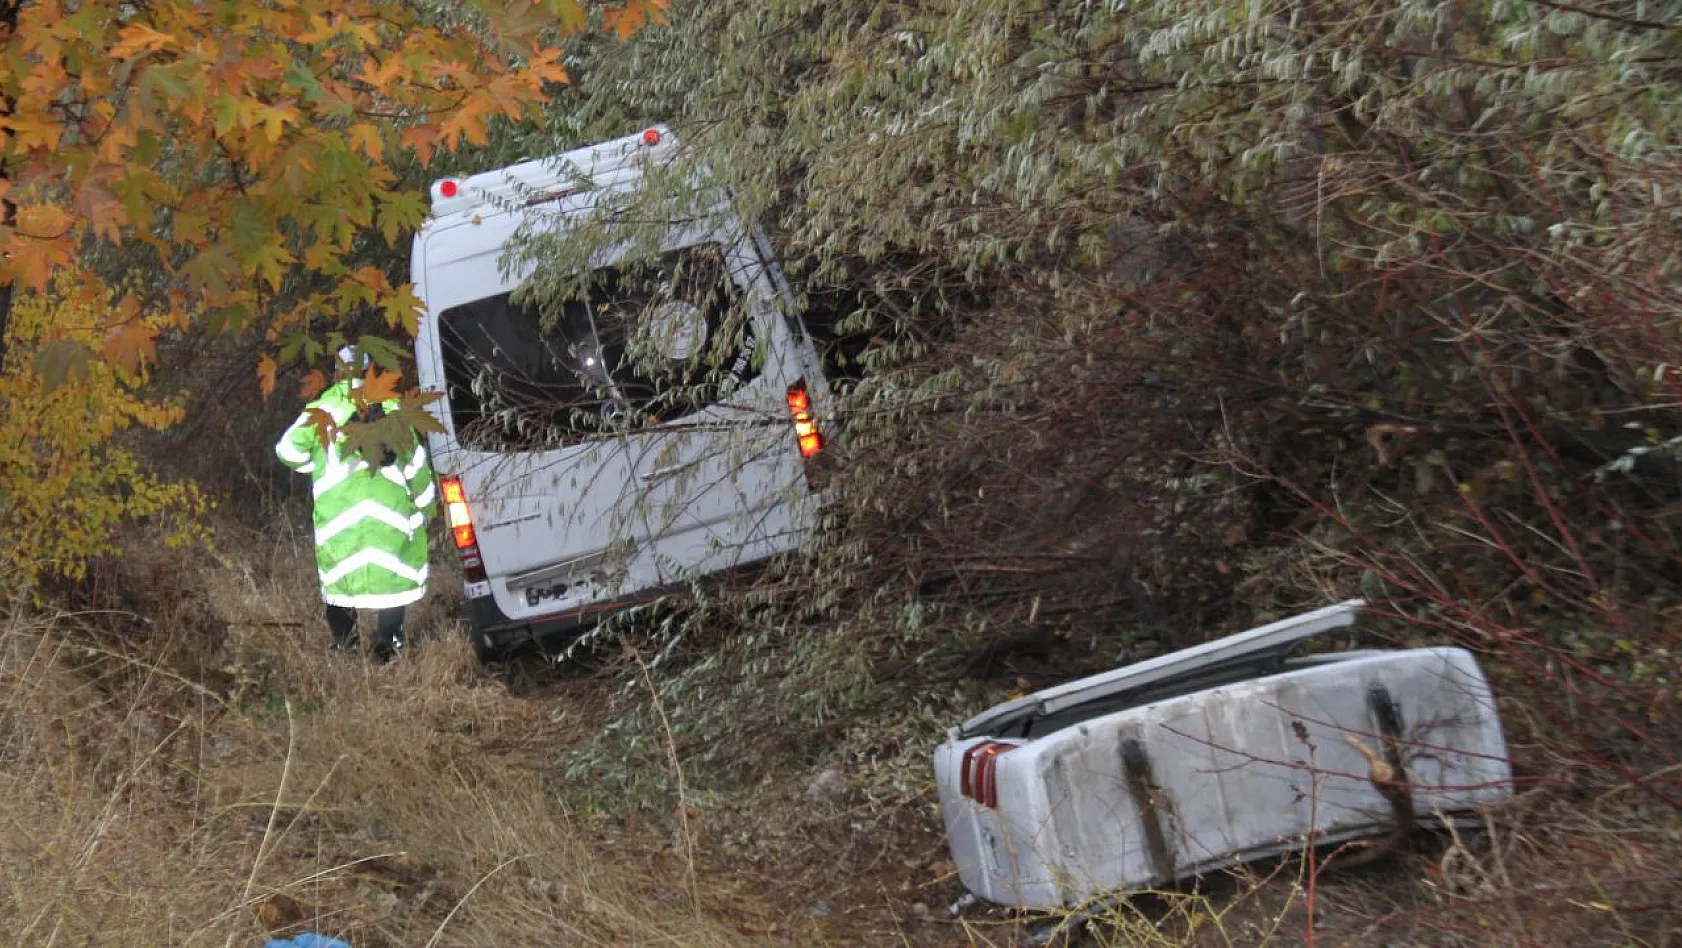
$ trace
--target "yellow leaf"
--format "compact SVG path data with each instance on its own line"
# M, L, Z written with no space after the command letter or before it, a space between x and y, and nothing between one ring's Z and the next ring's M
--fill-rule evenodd
M368 123L357 123L350 126L346 132L348 141L353 150L358 150L371 161L378 161L383 157L384 143L379 131L376 127Z
M36 148L53 148L58 145L64 132L64 126L50 116L33 113L19 112L0 121L0 128L8 129L12 136L11 146L21 152Z
M278 291L283 283L286 275L288 266L296 262L296 257L287 250L280 239L277 237L267 241L260 250L242 260L247 272L265 283L272 291Z
M413 292L413 284L405 284L393 293L386 296L384 302L384 314L388 325L394 327L401 325L405 332L412 338L418 334L418 326L420 315L424 312L424 308Z
M265 354L260 357L257 370L258 379L260 392L265 400L271 396L276 384L276 374L279 366L271 356Z
M298 118L298 110L290 105L280 106L272 106L265 104L260 104L253 109L253 122L262 126L265 136L271 144L279 141L285 130L285 126L296 122Z

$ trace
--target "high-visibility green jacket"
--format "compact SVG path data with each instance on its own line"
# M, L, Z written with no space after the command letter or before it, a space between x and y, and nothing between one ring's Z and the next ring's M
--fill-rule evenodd
M336 428L351 418L356 412L349 382L338 382L310 404L276 444L276 456L289 467L312 477L314 535L323 598L327 603L352 608L382 609L405 605L422 598L428 572L427 515L435 496L432 472L424 445L417 440L412 453L378 469L360 457L341 456L339 439L324 448L308 410L318 409L331 417ZM397 409L396 401L383 405L388 412Z

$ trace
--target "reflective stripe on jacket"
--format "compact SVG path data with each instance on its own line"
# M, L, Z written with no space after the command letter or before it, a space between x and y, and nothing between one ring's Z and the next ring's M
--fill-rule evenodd
M276 456L291 469L311 475L316 553L324 600L330 604L353 608L381 609L410 604L422 597L428 573L427 514L435 498L433 478L425 446L417 441L412 454L377 469L359 456L347 459L340 454L341 437L325 448L308 411L321 410L340 427L356 413L349 382L339 382L310 403L276 445ZM390 401L382 407L393 412L398 403Z

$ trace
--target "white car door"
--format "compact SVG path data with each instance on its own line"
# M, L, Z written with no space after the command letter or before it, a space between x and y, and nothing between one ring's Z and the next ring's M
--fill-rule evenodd
M625 444L635 474L633 507L643 542L662 583L671 583L793 547L807 528L810 498L788 404L790 386L800 380L788 328L778 317L772 284L739 229L722 225L700 240L670 249L642 269L642 279L615 287L593 311L603 337L642 336L641 358L621 359L614 374L633 411L652 423L626 435ZM662 403L657 391L685 391L677 403Z
M568 436L583 427L590 399L574 369L580 354L561 345L567 326L563 318L557 332L545 332L538 312L511 299L523 273L502 274L499 257L521 220L517 215L498 213L427 233L420 248L428 317L422 333L436 336L421 348L439 355L431 374L444 383L449 452L439 459L440 470L458 475L473 511L479 549L499 605L510 618L541 614L571 601L600 599L618 589L637 539L623 497L633 477L626 445L617 439Z

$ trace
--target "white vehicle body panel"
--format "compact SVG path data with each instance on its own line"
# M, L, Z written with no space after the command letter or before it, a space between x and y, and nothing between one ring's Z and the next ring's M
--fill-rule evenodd
M466 444L453 423L448 398L432 406L446 433L429 436L439 474L460 476L471 509L487 581L469 586L470 598L493 600L500 620L512 625L612 608L681 582L796 549L815 526L819 498L808 488L786 401L789 384L804 381L817 407L827 395L815 350L794 316L793 299L761 239L725 205L709 217L673 223L662 242L662 252L716 246L749 316L744 353L764 358L759 373L723 400L681 417L607 437L542 449L499 450ZM433 216L415 238L412 267L417 294L426 305L416 343L419 381L425 390L448 391L443 313L514 290L530 272L502 272L504 250L523 224L562 230L587 220L601 201L635 188L647 163L668 160L675 143L667 130L656 128L661 143L651 148L636 136L456 181L457 195L445 198L435 184ZM511 361L543 358L520 339L502 339L486 328L482 342ZM607 268L620 262L611 255L593 265Z
M965 887L991 902L1031 908L1072 908L1107 893L1151 888L1222 867L1320 844L1388 833L1397 821L1362 748L1384 760L1402 761L1414 821L1426 824L1502 801L1512 794L1506 743L1487 681L1470 653L1456 648L1337 653L1286 662L1284 671L1113 710L1032 737L955 732L935 753L935 774L951 852ZM1175 663L1176 653L1158 660L1157 669ZM1204 646L1193 667L1214 653ZM1066 698L1079 683L1054 690Z

